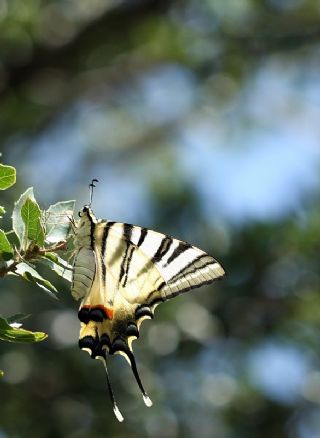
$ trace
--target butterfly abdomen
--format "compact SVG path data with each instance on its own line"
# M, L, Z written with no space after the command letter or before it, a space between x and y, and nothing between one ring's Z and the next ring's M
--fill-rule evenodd
M94 244L94 237L97 220L89 207L85 206L79 214L80 218L75 231L74 244L76 253L74 261L74 272L71 292L73 297L77 300L85 297L89 292L91 288L96 271L96 264L95 255L93 250Z
M71 292L73 297L77 300L84 297L90 290L92 285L95 274L96 269L94 252L90 249L84 247L79 249L76 255L74 262L74 272L72 285Z

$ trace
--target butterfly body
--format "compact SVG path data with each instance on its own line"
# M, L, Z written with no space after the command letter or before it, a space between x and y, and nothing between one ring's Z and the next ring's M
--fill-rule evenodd
M75 248L74 273L71 293L75 299L81 299L78 315L81 323L79 346L90 353L91 357L102 359L106 367L106 354L121 353L129 362L143 395L145 403L150 407L151 403L144 389L137 371L132 349L132 340L139 338L139 329L143 320L152 318L157 304L196 287L207 284L224 275L224 270L216 260L198 248L174 238L142 227L109 221L97 220L90 207L86 206L79 213L80 219L76 227L74 241ZM111 388L108 380L109 389L114 405L114 411L119 419Z

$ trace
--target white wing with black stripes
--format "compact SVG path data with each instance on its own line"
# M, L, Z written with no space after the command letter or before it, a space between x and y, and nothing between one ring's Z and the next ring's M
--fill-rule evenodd
M115 223L110 227L109 238L115 241L124 240L126 245L126 250L122 259L123 265L120 270L120 281L119 286L127 287L127 291L122 291L130 301L136 300L142 303L152 305L152 299L163 301L186 291L211 282L224 275L224 270L216 260L198 248L187 243L163 234L137 226Z
M80 348L87 350L93 358L101 358L106 366L106 354L121 353L129 361L147 405L152 404L143 387L137 371L132 349L132 340L139 337L139 326L144 319L153 317L155 307L161 302L199 286L210 283L224 275L224 270L216 260L198 248L169 236L138 226L107 221L98 221L90 208L86 206L80 213L80 219L76 229L74 242L76 251L72 292L75 299L81 299L79 314L81 325L79 344ZM122 417L115 403L110 385L108 382L115 413L120 421Z

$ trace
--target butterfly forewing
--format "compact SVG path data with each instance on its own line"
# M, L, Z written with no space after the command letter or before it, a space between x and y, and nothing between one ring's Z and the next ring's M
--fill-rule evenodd
M126 267L125 275L122 279L125 286L137 282L144 286L139 295L139 302L143 302L148 299L148 294L155 291L159 291L158 297L163 300L167 299L196 287L207 284L224 275L224 271L220 264L213 258L198 248L187 243L163 234L137 226L128 225L126 224L114 223L109 234L114 236L114 240L125 240L129 248L126 252L123 260ZM126 227L131 227L132 230L129 239L127 234L122 231Z

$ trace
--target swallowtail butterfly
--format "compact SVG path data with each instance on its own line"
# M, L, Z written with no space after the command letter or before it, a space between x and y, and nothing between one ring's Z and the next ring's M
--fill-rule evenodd
M102 220L97 220L91 208L93 186L97 180L91 180L90 204L83 207L79 214L80 219L75 227L74 243L75 251L72 291L73 298L81 301L78 317L81 323L79 347L89 353L91 357L102 361L106 371L108 388L115 415L119 421L123 421L123 417L118 409L110 383L107 367L107 354L121 353L129 363L147 406L152 405L139 376L132 348L132 341L138 338L140 325L145 319L152 318L157 305L180 294L209 283L224 276L224 269L215 259L196 247L172 237L139 226Z

